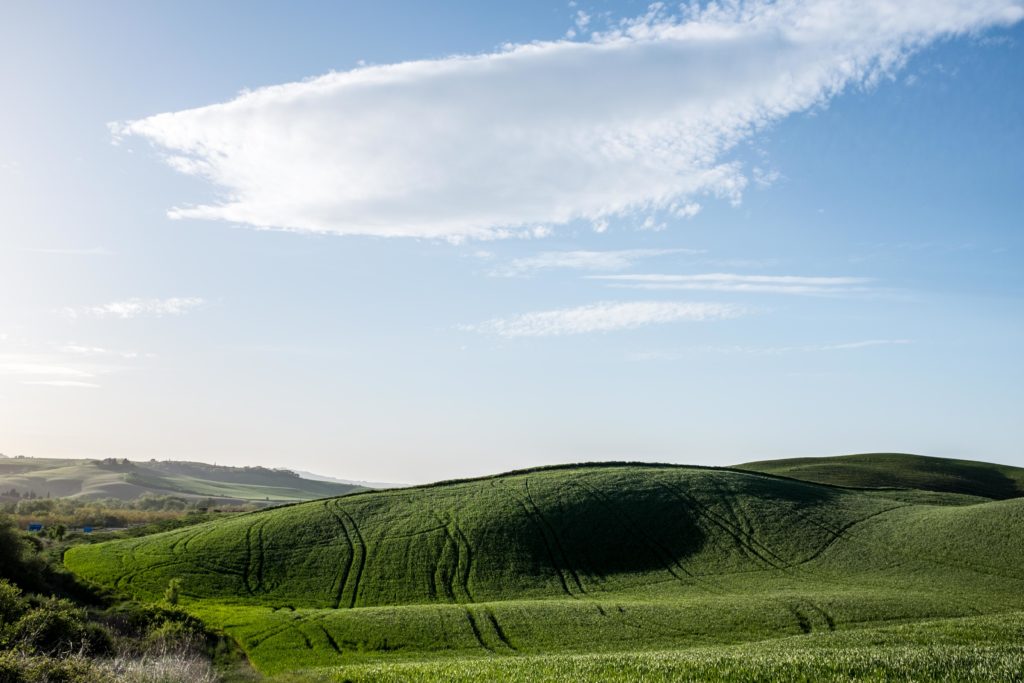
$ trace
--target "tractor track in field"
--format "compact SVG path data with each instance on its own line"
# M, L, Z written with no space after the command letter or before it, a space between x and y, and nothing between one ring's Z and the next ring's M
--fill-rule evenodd
M263 590L264 578L264 573L266 561L266 549L264 537L264 529L266 522L265 520L258 525L256 532L256 546L257 550L256 557L256 590L260 591Z
M546 529L536 513L530 509L523 497L496 480L491 480L491 486L496 490L500 490L517 502L522 508L527 517L532 521L539 531L539 535L551 562L552 567L557 575L564 593L570 597L577 597L570 589L562 565L565 561L559 561L550 542L547 537Z
M446 525L442 524L435 527L431 527L412 532L400 534L387 533L383 538L383 540L388 541L399 539L408 539L429 534L438 531L445 531Z
M778 564L766 557L755 547L751 540L745 539L739 530L731 525L719 515L687 492L681 491L672 485L659 481L658 484L667 490L680 501L696 509L699 514L733 538L736 543L752 555L769 567L782 570L784 566Z
M764 552L756 549L752 540L756 538L747 516L740 513L735 505L731 502L734 491L726 489L718 479L709 477L709 484L724 508L724 513L716 513L712 512L709 505L704 507L708 514L715 514L720 523L720 527L732 536L741 552L750 559L764 563L771 567L779 567L774 561L765 556L769 555L783 564L787 563L763 544Z
M327 629L326 627L321 624L317 624L318 628L320 629L328 643L335 653L342 654L342 649L334 638Z
M469 587L469 581L473 561L472 548L468 540L454 516L447 519L443 518L436 510L431 510L431 514L442 526L445 536L454 548L455 552L454 565L448 579L446 592L455 603L476 602ZM461 592L463 600L458 596Z
M517 653L518 649L510 642L493 612L488 606L465 606L464 608L467 619L474 637L480 646L495 655ZM487 641L491 638L495 640L494 644Z
M361 586L361 580L365 567L368 550L367 546L357 524L350 514L341 506L340 501L335 500L335 506L337 510L350 526L352 533L348 536L353 546L353 557L358 554L358 561L354 562L355 572L352 576L352 591L349 608L355 608L358 598L358 592ZM355 546L358 546L358 553L355 553Z
M529 485L529 478L524 478L524 486L526 493L526 499L540 523L547 528L551 536L551 539L561 555L564 561L565 567L580 593L584 594L588 591L585 589L578 573L569 561L569 557L561 543L558 536L553 527L541 511L534 500Z
M903 504L880 510L847 523L839 527L835 532L835 536L820 547L809 556L798 562L794 563L794 566L800 566L808 563L818 558L838 541L846 537L847 532L852 528L862 523L874 518L905 507L910 507L912 504Z
M486 619L490 624L498 638L503 644L511 650L518 652L518 648L513 645L505 633L492 609L489 607L485 607L484 610Z
M836 624L832 614L811 600L805 600L806 603L823 618L830 632L836 630Z
M442 547L435 568L435 586L439 575L444 589L445 594L451 603L461 603L466 601L460 600L456 594L456 582L460 580L458 576L461 563L461 550L458 542L451 533L450 523L441 518L435 510L430 510L431 515L442 525L446 542ZM443 571L442 561L449 546L453 547L455 555L450 571Z
M452 521L452 527L455 532L453 536L459 544L459 566L461 570L461 575L460 582L463 590L469 602L475 601L469 586L470 575L471 576L473 557L471 544L456 520L453 516ZM465 565L462 563L463 551L465 555Z
M292 615L288 621L282 624L272 626L266 630L258 632L245 640L253 650L267 641L280 635L290 630L298 632L303 638L310 648L312 643L300 627L303 622L310 618L309 615Z
M198 535L200 532L196 530L189 530L183 532L169 547L170 554L180 555L182 551L187 551L187 545L189 540Z
M496 654L495 650L485 641L474 616L469 607L465 607L464 611L472 633L479 645L493 654Z
M140 576L149 572L171 566L176 566L181 564L181 560L177 559L173 559L135 568L121 575L115 582L115 587L122 588L131 584Z
M719 518L735 533L744 538L751 551L775 568L784 569L792 564L791 560L784 557L758 538L748 516L740 511L734 502L739 495L736 491L724 487L718 479L712 478L711 482L718 495L717 499L721 501L726 510L729 517L733 519L732 524L720 514Z
M262 589L264 554L262 530L265 521L261 520L248 525L245 535L245 568L243 576L243 582L247 591L251 595Z
M331 501L325 501L324 506L326 511L334 518L341 530L346 543L349 549L348 560L345 565L337 580L337 588L335 591L334 605L335 610L339 608L342 600L345 587L355 559L355 549L342 516L336 511L331 509Z

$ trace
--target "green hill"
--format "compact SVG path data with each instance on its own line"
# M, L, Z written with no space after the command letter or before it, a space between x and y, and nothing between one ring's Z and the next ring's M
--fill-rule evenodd
M224 502L240 501L285 502L336 496L363 489L359 486L306 479L288 470L274 470L261 467L228 467L188 461L161 461L135 462L122 459L60 459L17 457L0 459L0 493L14 491L23 496L30 493L38 497L69 497L87 499L114 498L128 501L146 495L171 495L194 499L211 499Z
M901 488L962 494L1000 500L1024 496L1024 468L973 461L948 459L899 453L874 453L832 457L781 459L747 463L736 467L741 469L789 477L810 482L862 488Z
M493 680L499 671L516 679L558 674L571 681L593 664L595 680L616 675L627 681L654 666L651 680L671 680L659 658L784 637L823 637L818 646L826 649L843 632L925 620L952 619L1024 609L1024 499L965 505L917 504L898 497L734 470L673 466L610 464L542 469L414 488L364 493L252 513L162 534L71 549L64 559L70 569L86 579L148 599L159 599L171 579L180 579L186 608L237 638L259 670L272 673L328 666L341 680L424 679ZM893 667L925 654L892 652ZM860 645L890 642L880 630ZM733 656L716 649L713 657ZM1012 666L1002 659L990 666Z

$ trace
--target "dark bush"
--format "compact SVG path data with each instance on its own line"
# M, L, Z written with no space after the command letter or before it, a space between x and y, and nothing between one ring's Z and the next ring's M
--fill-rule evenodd
M98 668L87 659L78 655L60 659L36 656L28 656L12 651L10 652L0 652L0 683L104 683L111 680L110 676Z
M68 600L57 598L43 598L38 606L26 612L13 626L11 632L14 640L30 651L46 653L70 652L82 650L88 647L86 626L87 618L86 611Z
M0 627L14 623L23 615L27 608L27 602L22 596L20 589L5 579L0 579Z

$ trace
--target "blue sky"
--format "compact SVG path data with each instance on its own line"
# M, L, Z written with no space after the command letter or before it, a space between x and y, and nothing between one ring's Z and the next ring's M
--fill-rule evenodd
M889 449L1021 464L1024 404L1022 231L1024 163L1024 8L1018 0L907 2L891 17L878 4L802 0L715 10L625 2L423 3L5 3L0 10L0 212L0 453L44 456L174 458L307 469L348 478L414 482L566 461L618 459L724 464L760 459Z

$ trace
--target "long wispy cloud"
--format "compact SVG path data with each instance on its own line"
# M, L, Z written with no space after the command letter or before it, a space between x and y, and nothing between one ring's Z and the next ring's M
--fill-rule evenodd
M155 299L133 298L99 305L65 309L65 314L70 317L118 318L125 319L140 317L157 317L181 315L199 307L205 304L205 300L197 297L174 297L163 299Z
M510 337L538 337L559 336L633 329L650 325L686 321L718 320L738 317L746 312L742 307L728 304L661 301L634 301L630 302L602 302L583 306L526 313L506 318L495 318L480 324L466 326L462 329Z
M672 248L670 249L637 249L590 251L583 250L549 251L539 253L532 256L513 259L507 264L495 269L492 274L503 276L516 276L533 274L539 271L560 269L592 271L617 271L629 268L640 260L675 254L688 254L692 255L706 253L702 250Z
M868 291L872 279L860 277L837 277L748 275L729 273L705 273L688 275L668 274L642 274L592 275L587 278L607 281L624 288L653 290L687 290L783 294L835 294Z
M0 378L10 377L22 385L80 388L97 388L102 377L124 370L142 360L155 358L154 354L131 351L121 351L100 347L65 343L33 346L24 341L0 350ZM1 334L0 343L8 341Z
M216 203L171 209L171 217L224 220L258 227L324 233L464 239L505 237L583 218L603 227L608 217L634 212L693 214L692 198L707 195L738 200L748 180L728 152L759 130L794 113L823 105L850 86L869 84L899 68L911 53L935 40L1019 21L1024 15L1024 0L754 0L693 6L677 17L658 10L584 41L563 40L510 46L499 52L367 67L244 93L225 103L110 125L117 139L135 135L159 146L174 169L209 180L223 195Z
M100 388L101 385L91 382L87 382L75 380L40 380L38 381L24 381L20 384L31 386L42 386L66 388Z
M0 377L10 376L23 385L81 388L99 388L98 378L116 369L106 365L90 362L83 362L81 358L74 358L62 352L25 352L0 352Z

